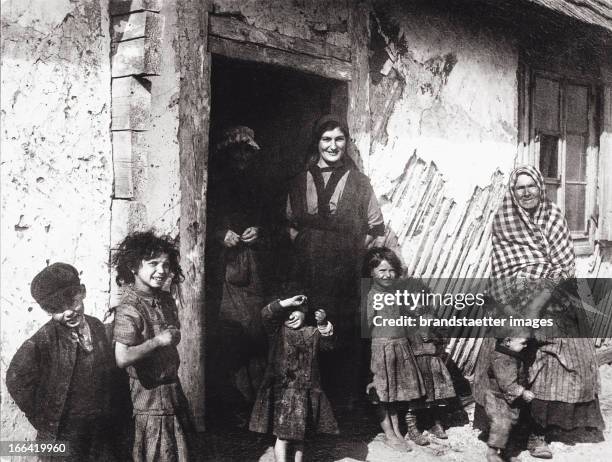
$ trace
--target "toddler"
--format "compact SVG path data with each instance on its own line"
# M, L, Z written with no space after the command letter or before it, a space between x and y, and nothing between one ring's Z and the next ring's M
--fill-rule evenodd
M333 326L326 319L326 312L321 309L315 311L316 327L304 326L306 296L297 295L290 298L275 301L262 309L262 321L269 338L268 365L252 413L249 427L251 431L263 433L272 432L277 438L274 449L276 462L286 462L292 449L294 462L302 462L304 455L304 440L309 431L332 434L338 434L338 428L329 402L321 387L318 359L319 349L328 349L332 347Z
M490 356L487 372L488 380L488 388L485 395L485 410L489 423L489 431L487 456L487 462L502 462L508 456L506 449L512 427L517 423L519 417L521 402L528 403L533 400L534 394L523 386L521 376L522 360L520 352L525 348L528 339L517 337L506 337L497 340L494 352Z

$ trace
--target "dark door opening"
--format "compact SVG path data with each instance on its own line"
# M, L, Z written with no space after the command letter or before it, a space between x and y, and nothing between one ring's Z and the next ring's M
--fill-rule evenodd
M223 191L228 177L224 170L227 160L217 153L216 147L224 130L230 126L243 125L253 129L256 141L260 148L253 165L253 172L261 181L265 212L265 234L267 241L264 299L269 301L283 272L283 264L286 259L288 246L283 230L283 218L289 180L304 169L313 125L319 116L332 112L346 116L348 90L346 83L279 67L250 62L239 61L212 55L211 100L208 183L206 265L206 281L207 357L206 364L208 417L218 423L219 414L230 415L242 412L241 420L248 418L249 405L242 402L239 390L226 390L222 382L228 378L219 377L221 368L238 360L248 362L249 349L242 350L235 345L241 341L229 342L230 347L220 347L215 343L230 335L239 335L244 328L239 322L232 326L219 322L219 310L226 310L224 283L228 249L224 249L218 227L219 219L232 205L224 203L223 195L213 191ZM256 384L258 380L250 380L260 372L247 367L243 379ZM248 308L256 313L264 307L260 300L261 306ZM219 389L228 394L220 396ZM219 412L214 411L218 404Z
M272 179L283 181L294 175L300 170L310 137L311 128L318 117L325 113L338 112L342 115L346 115L347 88L345 83L284 68L255 63L239 61L213 55L211 82L211 142L215 142L222 130L230 125L247 125L255 131L256 139L262 148L260 162L265 168Z

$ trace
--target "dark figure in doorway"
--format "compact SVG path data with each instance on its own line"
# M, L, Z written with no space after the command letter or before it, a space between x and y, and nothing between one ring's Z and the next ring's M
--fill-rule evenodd
M219 405L221 413L234 419L231 424L246 426L248 415L263 376L266 359L266 336L262 326L260 312L265 303L264 296L264 263L269 241L264 235L264 215L265 203L258 178L252 167L260 149L254 138L254 131L244 126L237 126L225 130L217 147L216 158L217 164L213 170L216 177L208 200L209 227L212 231L211 256L216 262L210 268L209 281L216 278L212 285L217 287L218 319L212 319L210 350L212 355L210 373L213 402ZM215 288L209 294L215 299Z
M334 403L347 399L349 404L356 398L363 387L359 386L359 371L366 368L360 366L359 312L359 279L361 258L365 250L375 237L383 235L384 227L383 217L368 178L359 171L346 153L350 137L346 122L337 116L327 115L318 120L314 127L307 168L292 181L289 192L286 214L288 229L295 253L295 277L304 288L314 309L325 309L334 326L337 337L336 351L321 358L322 380Z

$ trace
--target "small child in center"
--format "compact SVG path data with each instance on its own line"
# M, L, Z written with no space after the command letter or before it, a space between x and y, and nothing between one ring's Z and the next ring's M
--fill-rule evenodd
M273 302L262 309L262 321L268 335L269 341L268 365L252 413L249 427L251 431L262 433L272 432L277 438L274 448L275 462L285 462L289 460L300 462L304 459L304 441L308 433L338 434L338 427L329 402L321 387L318 359L319 349L331 349L333 345L333 326L326 318L325 310L320 309L315 312L316 327L305 325L306 299L305 295L298 295Z
M163 289L170 278L172 283L179 283L183 277L179 261L179 253L170 237L158 237L152 231L131 233L121 242L113 259L117 274L117 283L123 287L121 302L115 311L114 331L115 357L118 367L127 369L129 376L134 419L134 441L132 457L135 462L167 461L186 462L193 459L192 435L193 429L185 397L178 376L180 360L176 345L180 342L181 337L177 306L171 294Z
M490 357L487 371L488 379L488 387L485 397L485 410L489 423L488 449L486 455L487 462L501 462L505 460L514 460L508 452L507 447L511 431L518 421L521 406L532 401L535 395L524 387L521 373L522 365L521 351L525 348L528 339L519 337L506 337L497 339L495 349Z

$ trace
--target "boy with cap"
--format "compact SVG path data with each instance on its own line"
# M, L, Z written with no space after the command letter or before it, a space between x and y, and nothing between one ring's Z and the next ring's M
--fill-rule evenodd
M114 366L113 354L102 323L95 318L84 314L83 300L86 294L85 286L81 284L78 272L73 266L65 263L54 263L37 274L31 282L31 296L52 318L18 349L7 370L6 385L11 396L37 431L37 440L48 442L56 441L66 442L69 454L64 461L112 460L107 436L110 420L110 397L111 376Z

